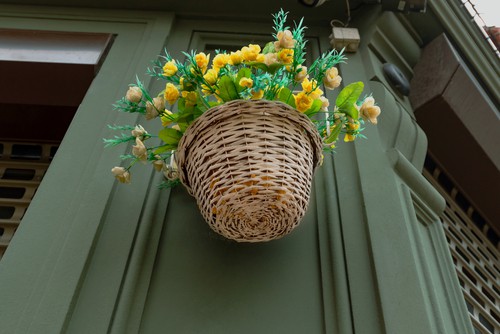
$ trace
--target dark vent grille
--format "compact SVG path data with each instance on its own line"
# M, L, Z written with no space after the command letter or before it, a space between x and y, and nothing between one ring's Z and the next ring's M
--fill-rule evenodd
M0 258L2 257L36 191L59 145L54 143L50 144L3 142L0 145Z
M500 271L498 267L500 252L498 251L499 239L497 231L481 215L471 204L466 195L461 193L453 182L431 158L427 157L424 171L424 175L442 195L448 203L441 218L449 245L456 270L475 333L480 334L500 334L500 316L499 307L500 297L498 287L498 283L500 279Z

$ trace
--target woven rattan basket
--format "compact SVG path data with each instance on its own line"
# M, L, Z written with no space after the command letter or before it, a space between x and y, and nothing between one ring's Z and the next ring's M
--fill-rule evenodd
M250 242L268 241L279 238L287 234L298 225L306 210L309 199L313 173L321 158L322 141L315 127L307 117L284 103L264 100L253 101L243 100L234 100L208 110L189 127L180 142L176 157L181 181L196 200L203 216L213 230L226 237L237 241Z

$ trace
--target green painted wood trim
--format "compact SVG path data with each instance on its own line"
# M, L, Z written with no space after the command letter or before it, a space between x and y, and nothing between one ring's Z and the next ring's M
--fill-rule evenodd
M417 193L419 197L423 199L430 207L434 213L434 221L438 220L436 214L441 214L444 210L446 204L444 199L438 192L408 160L396 149L390 149L387 153L389 158L398 174L410 188Z
M106 216L109 198L113 196L115 182L109 173L110 168L117 163L117 156L127 148L104 150L101 138L111 136L105 124L134 124L138 118L134 115L121 115L112 111L109 105L122 96L128 84L133 81L136 73L143 73L145 64L162 50L173 16L161 13L49 8L37 7L0 6L0 28L11 28L114 33L116 38L110 52L88 91L37 193L0 265L0 320L4 333L61 333L67 326L87 269ZM125 221L138 222L143 201L136 198L144 198L149 186L146 181L143 185L119 194L126 200L128 210L136 215L125 217ZM133 225L124 228L127 237L137 229ZM98 323L106 319L92 319Z
M419 271L426 293L427 306L438 333L462 333L473 334L473 329L456 273L442 224L436 211L428 201L429 197L425 194L417 193L419 187L415 188L407 185L402 185L402 195L407 205L409 219L411 223L411 235L412 241L416 246L415 251L417 255Z
M429 0L429 7L439 20L444 27L447 35L451 37L467 60L487 87L489 92L498 105L500 99L500 62L489 45L485 42L484 37L480 32L475 22L473 22L466 10L459 1L453 0Z

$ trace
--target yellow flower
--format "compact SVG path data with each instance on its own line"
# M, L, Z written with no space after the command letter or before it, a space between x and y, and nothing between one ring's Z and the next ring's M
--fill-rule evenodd
M121 167L113 167L111 171L117 180L122 183L130 183L130 174L125 168Z
M380 115L381 111L380 107L376 106L374 98L370 96L365 99L359 110L361 115L363 119L368 121L373 124L377 124L377 117Z
M166 109L165 109L163 113L160 117L162 124L163 127L167 127L168 126L173 122L173 118L170 115L174 114L170 111Z
M323 82L324 84L327 89L332 90L340 86L342 79L338 74L338 69L334 67L330 67L325 73L325 77L323 78Z
M307 73L307 67L300 65L297 68L297 72L294 78L294 81L299 83L303 82L304 79L307 78L308 74Z
M317 81L314 79L310 80L306 78L302 81L301 85L303 89L304 93L305 92L314 100L318 98L322 95L323 95L323 91L319 88Z
M266 58L264 54L261 54L259 53L256 58L256 61L262 63L264 63Z
M136 137L136 146L135 144L132 148L132 154L137 157L140 161L145 162L147 159L147 149L143 143L140 139Z
M188 92L183 90L182 95L185 99L185 105L188 106L195 106L197 103L198 96L196 92L192 91Z
M264 91L263 90L255 91L252 90L251 95L252 93L252 95L251 99L253 100L257 100L262 98L264 94Z
M282 50L278 52L278 59L284 64L289 64L293 63L294 50L292 49L282 49Z
M163 66L163 75L167 77L170 77L176 74L178 69L175 63L175 60L172 60L168 62Z
M242 57L244 61L254 61L258 58L257 57L261 50L260 46L255 44L251 44L247 47L243 47L241 51Z
M179 92L176 86L171 83L167 83L166 86L165 92L164 93L164 97L167 102L172 105L173 104L176 102L179 97Z
M230 60L229 64L233 65L237 65L241 63L242 61L242 53L241 51L237 51L235 52L231 52L230 55Z
M214 57L212 65L213 69L218 70L228 64L230 60L230 55L223 53L219 53Z
M213 69L209 69L205 74L203 77L208 84L213 85L217 82L218 77L218 73L217 70ZM215 62L215 58L217 58L216 56L214 59Z
M314 99L303 91L294 96L296 108L299 112L304 112L308 110L312 105Z
M274 48L278 51L282 49L293 49L295 45L296 41L293 37L292 33L288 30L283 30L285 31L279 31L277 34L277 40L274 44Z
M130 86L127 92L125 98L129 101L133 103L137 103L141 101L142 97L142 91L139 87L135 86L131 87Z
M253 80L250 78L244 77L240 79L239 84L240 86L250 88L253 86Z
M174 129L178 131L181 131L180 127L177 123L177 125L172 126L172 129Z
M350 118L348 122L347 123L347 132L344 138L344 141L347 142L354 141L358 133L358 132L360 125L359 121L355 120Z
M195 59L197 66L201 69L202 73L205 73L207 69L210 57L210 55L206 55L206 54L202 52L195 55Z
M204 84L201 84L201 90L204 96L207 96L212 94L213 93L210 87Z

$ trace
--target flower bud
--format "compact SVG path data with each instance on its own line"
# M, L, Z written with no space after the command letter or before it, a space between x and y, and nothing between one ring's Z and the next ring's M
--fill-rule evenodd
M147 133L145 129L140 125L136 125L134 129L131 132L132 136L140 138L144 137L142 136Z
M133 87L129 87L125 97L128 101L134 103L138 103L141 101L142 97L142 91L139 87L135 86L131 86Z
M159 114L160 111L161 113L164 109L164 101L163 97L155 97L157 98L153 98L153 103L152 103L148 101L146 104L146 112L145 117L148 121L149 120L156 118Z
M377 124L377 117L380 115L381 111L380 107L376 106L374 98L370 96L366 98L363 102L363 103L359 109L360 114L363 119L368 121L373 124Z
M147 149L143 143L139 138L136 138L136 146L135 144L132 148L132 154L137 157L137 158L143 162L145 162L147 159Z
M157 155L154 157L158 160L153 161L153 166L156 171L161 172L163 169L165 165L165 163L162 159L161 161L161 156Z
M130 183L130 174L125 168L121 167L113 167L111 171L117 180L122 183Z
M294 78L294 81L299 83L303 82L304 79L307 78L308 74L307 73L307 67L300 65L297 68L297 72Z
M326 72L323 81L324 84L327 89L332 90L340 86L340 84L342 80L341 76L338 75L338 69L334 67L330 67Z

